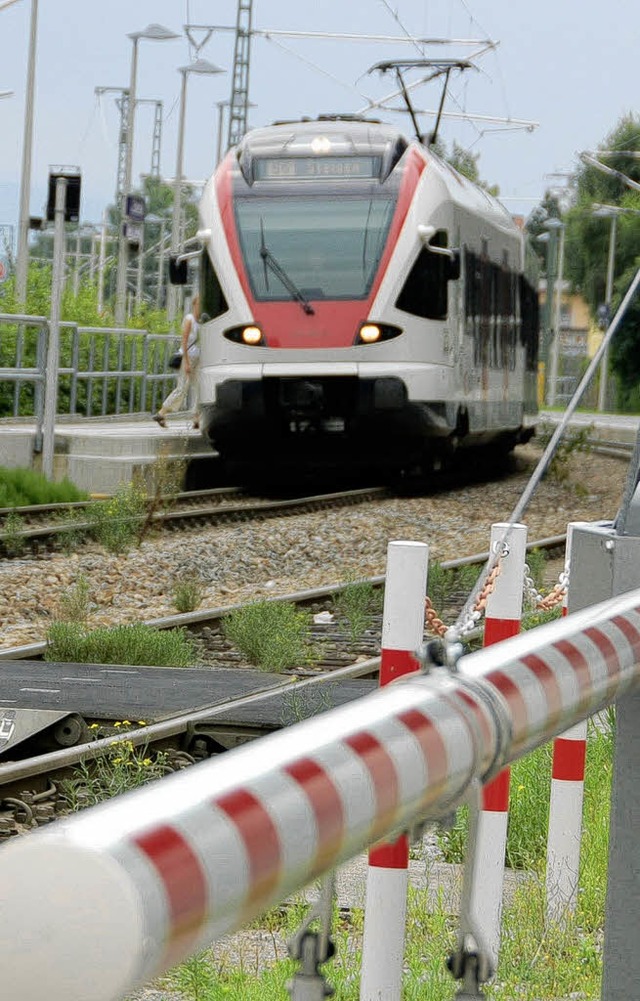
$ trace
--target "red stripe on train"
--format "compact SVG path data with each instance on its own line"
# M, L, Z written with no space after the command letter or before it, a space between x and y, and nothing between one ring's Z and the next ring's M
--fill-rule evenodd
M256 300L250 286L240 248L233 209L232 171L234 160L230 156L217 174L216 191L222 222L234 268L238 275L254 320L262 329L268 346L272 348L318 349L350 347L360 325L369 318L371 306L378 291L403 226L421 176L426 164L415 148L408 152L395 210L385 248L370 293L366 299L353 301L313 301L314 315L305 314L296 301L263 302Z

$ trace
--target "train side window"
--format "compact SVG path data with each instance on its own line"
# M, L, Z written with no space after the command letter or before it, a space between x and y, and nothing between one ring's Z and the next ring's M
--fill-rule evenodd
M448 312L448 282L451 268L450 257L423 248L414 263L396 302L396 308L426 319L446 320ZM447 247L447 234L442 229L434 235L430 242L431 247Z
M519 276L520 312L521 319L520 328L520 340L525 349L526 367L528 371L536 371L538 360L539 334L539 305L536 291L523 275Z
M200 283L201 313L208 315L210 319L216 318L227 311L229 307L207 250L206 247L201 254Z
M465 256L465 305L467 325L467 332L473 337L474 353L474 364L479 365L486 364L485 349L482 338L482 300L483 278L481 259L474 252L467 252Z

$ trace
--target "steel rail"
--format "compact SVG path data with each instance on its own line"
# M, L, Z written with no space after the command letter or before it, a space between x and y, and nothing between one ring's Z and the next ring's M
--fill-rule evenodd
M16 506L0 508L0 516L11 514L28 515L33 514L37 515L52 512L64 512L68 510L81 510L97 502L109 499L111 495L93 495L87 500ZM239 493L242 489L238 487L222 487L195 491L180 492L173 494L168 494L162 497L162 503L174 503L189 499L210 497L220 495Z
M277 515L295 511L300 508L315 508L343 503L359 502L385 495L388 491L383 487L371 487L284 500L264 501L242 504L222 504L212 507L192 508L164 511L152 511L150 518L151 525L207 518L220 519L253 516L257 517ZM89 521L76 522L21 529L10 533L4 532L0 533L0 545L9 538L35 539L45 538L71 532L89 531L93 526ZM124 522L134 522L143 520L145 515L124 517L118 520Z

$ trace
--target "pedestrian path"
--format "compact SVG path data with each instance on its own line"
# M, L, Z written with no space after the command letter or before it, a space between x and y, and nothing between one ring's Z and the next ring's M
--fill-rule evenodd
M570 426L576 428L593 427L593 437L612 442L634 443L636 439L640 425L640 416L577 412L570 418ZM565 415L561 412L553 411L540 411L539 420L557 425Z

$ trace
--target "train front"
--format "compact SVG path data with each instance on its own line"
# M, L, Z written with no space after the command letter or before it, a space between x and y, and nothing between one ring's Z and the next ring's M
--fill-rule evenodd
M321 120L272 126L249 133L238 148L228 154L205 189L200 211L206 243L200 281L203 313L208 315L202 335L201 385L203 430L224 458L250 464L318 468L357 463L367 467L399 461L393 445L403 434L393 419L405 413L406 393L402 380L389 375L384 347L403 332L385 321L376 299L424 165L395 128L365 121Z

